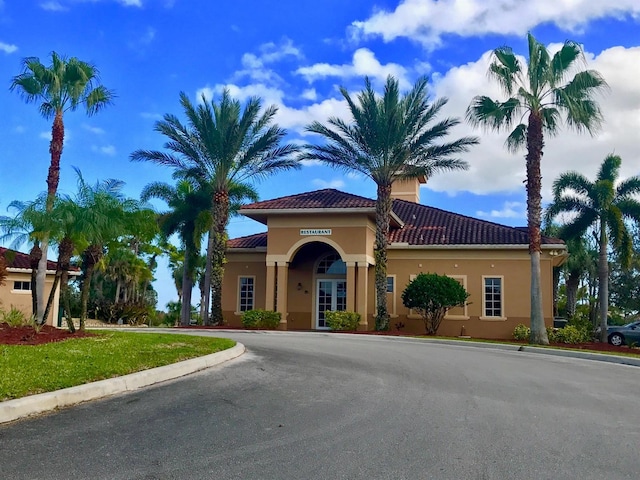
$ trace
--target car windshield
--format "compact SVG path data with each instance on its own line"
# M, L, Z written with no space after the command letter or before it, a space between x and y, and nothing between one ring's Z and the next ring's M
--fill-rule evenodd
M623 326L626 328L629 328L634 326L638 326L640 323L640 322L636 321L634 321L629 323Z

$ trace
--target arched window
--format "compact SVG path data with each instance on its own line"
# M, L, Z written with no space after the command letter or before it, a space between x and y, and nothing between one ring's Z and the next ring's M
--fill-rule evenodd
M346 275L346 266L345 262L341 260L340 256L336 254L329 254L321 259L318 265L316 274Z

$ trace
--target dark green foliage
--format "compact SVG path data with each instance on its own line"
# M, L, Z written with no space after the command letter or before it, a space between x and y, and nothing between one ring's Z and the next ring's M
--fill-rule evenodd
M331 330L338 331L355 331L360 321L361 317L359 313L347 311L324 311L327 325Z
M452 278L442 275L427 273L421 273L412 281L406 287L402 294L403 304L408 308L415 310L422 316L427 335L435 335L448 309L458 306L464 306L469 294L459 282Z
M281 319L281 314L278 312L257 309L253 310L245 311L242 316L242 323L245 328L258 329L277 329Z

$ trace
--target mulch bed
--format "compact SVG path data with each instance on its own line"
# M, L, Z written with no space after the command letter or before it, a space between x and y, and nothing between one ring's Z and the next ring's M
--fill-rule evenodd
M46 325L41 327L39 333L31 326L12 327L5 323L0 323L0 345L36 345L67 340L69 339L95 336L95 334L86 332L77 332L72 334L65 330Z

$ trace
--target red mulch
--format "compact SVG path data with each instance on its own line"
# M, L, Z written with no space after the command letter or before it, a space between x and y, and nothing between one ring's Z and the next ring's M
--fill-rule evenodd
M41 328L37 333L34 328L30 326L15 327L11 327L6 323L0 323L0 345L36 345L66 340L74 338L79 338L93 336L96 334L85 332L77 332L72 334L65 330L46 325Z

